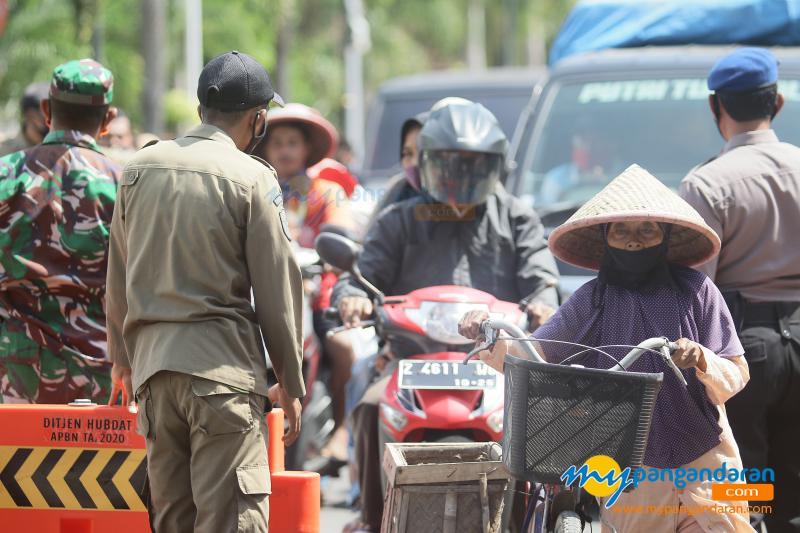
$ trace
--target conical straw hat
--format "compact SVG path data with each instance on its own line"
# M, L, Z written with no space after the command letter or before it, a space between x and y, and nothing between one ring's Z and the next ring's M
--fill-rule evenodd
M602 224L626 221L649 221L673 224L668 249L668 262L690 266L699 265L711 259L720 251L720 238L704 221L698 212L646 170L635 164L628 168L585 204L563 224L555 229L549 237L549 246L553 254L566 263L593 270L599 270L605 248L605 238L602 231Z

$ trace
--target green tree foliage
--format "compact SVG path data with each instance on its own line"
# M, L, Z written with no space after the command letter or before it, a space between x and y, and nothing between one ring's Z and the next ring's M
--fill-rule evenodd
M0 118L6 123L16 121L16 103L25 86L32 81L48 80L54 66L66 60L101 53L99 59L115 73L115 102L140 124L144 64L141 52L141 41L148 33L141 25L140 0L8 0L9 11L6 31L0 38L0 103ZM277 62L277 40L281 25L289 24L288 72L272 74L286 76L289 99L313 105L335 121L341 123L344 68L342 56L348 33L342 0L203 0L203 57L206 61L225 50L238 49L251 54L273 72ZM371 31L372 48L365 58L364 69L367 95L391 77L434 69L461 68L466 64L467 0L363 0ZM486 0L487 56L490 64L525 64L528 39L532 31L541 32L549 44L574 0ZM167 66L171 90L165 110L169 119L186 116L186 109L195 103L180 99L185 80L183 69L183 0L168 0Z

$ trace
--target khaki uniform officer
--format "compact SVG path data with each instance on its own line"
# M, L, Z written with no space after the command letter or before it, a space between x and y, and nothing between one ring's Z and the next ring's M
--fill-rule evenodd
M202 124L175 141L161 142L138 152L124 168L112 225L107 295L110 357L114 363L112 399L136 391L139 430L146 438L153 528L159 532L267 532L269 480L265 413L274 394L286 411L291 429L284 439L290 445L299 432L300 399L305 393L301 371L301 275L292 255L280 189L272 168L247 155L265 133L267 106L276 96L264 68L245 53L229 52L209 61L201 74L198 87ZM281 385L268 392L266 363L261 334Z

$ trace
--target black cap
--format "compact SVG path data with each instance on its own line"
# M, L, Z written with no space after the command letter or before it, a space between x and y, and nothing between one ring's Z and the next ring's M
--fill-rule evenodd
M202 106L227 111L238 111L268 105L271 100L281 106L285 105L282 99L274 90L267 72L261 64L249 55L235 51L231 51L218 56L207 63L201 72L198 82L197 96Z

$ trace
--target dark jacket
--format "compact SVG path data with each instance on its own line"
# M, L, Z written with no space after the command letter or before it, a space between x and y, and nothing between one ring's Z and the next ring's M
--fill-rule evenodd
M366 237L358 265L364 277L388 295L400 295L419 288L436 285L458 285L472 287L492 294L499 299L516 302L535 294L535 300L557 307L557 267L547 247L542 223L530 207L499 186L483 206L479 206L474 220L456 221L421 221L415 214L432 202L423 196L397 203L385 209L374 222ZM354 279L344 276L334 288L333 299L334 306L343 296L367 296L364 290Z
M399 173L391 178L386 186L385 193L379 199L369 222L370 227L375 222L380 214L388 207L394 204L404 201L419 197L421 193L413 188L403 173Z

